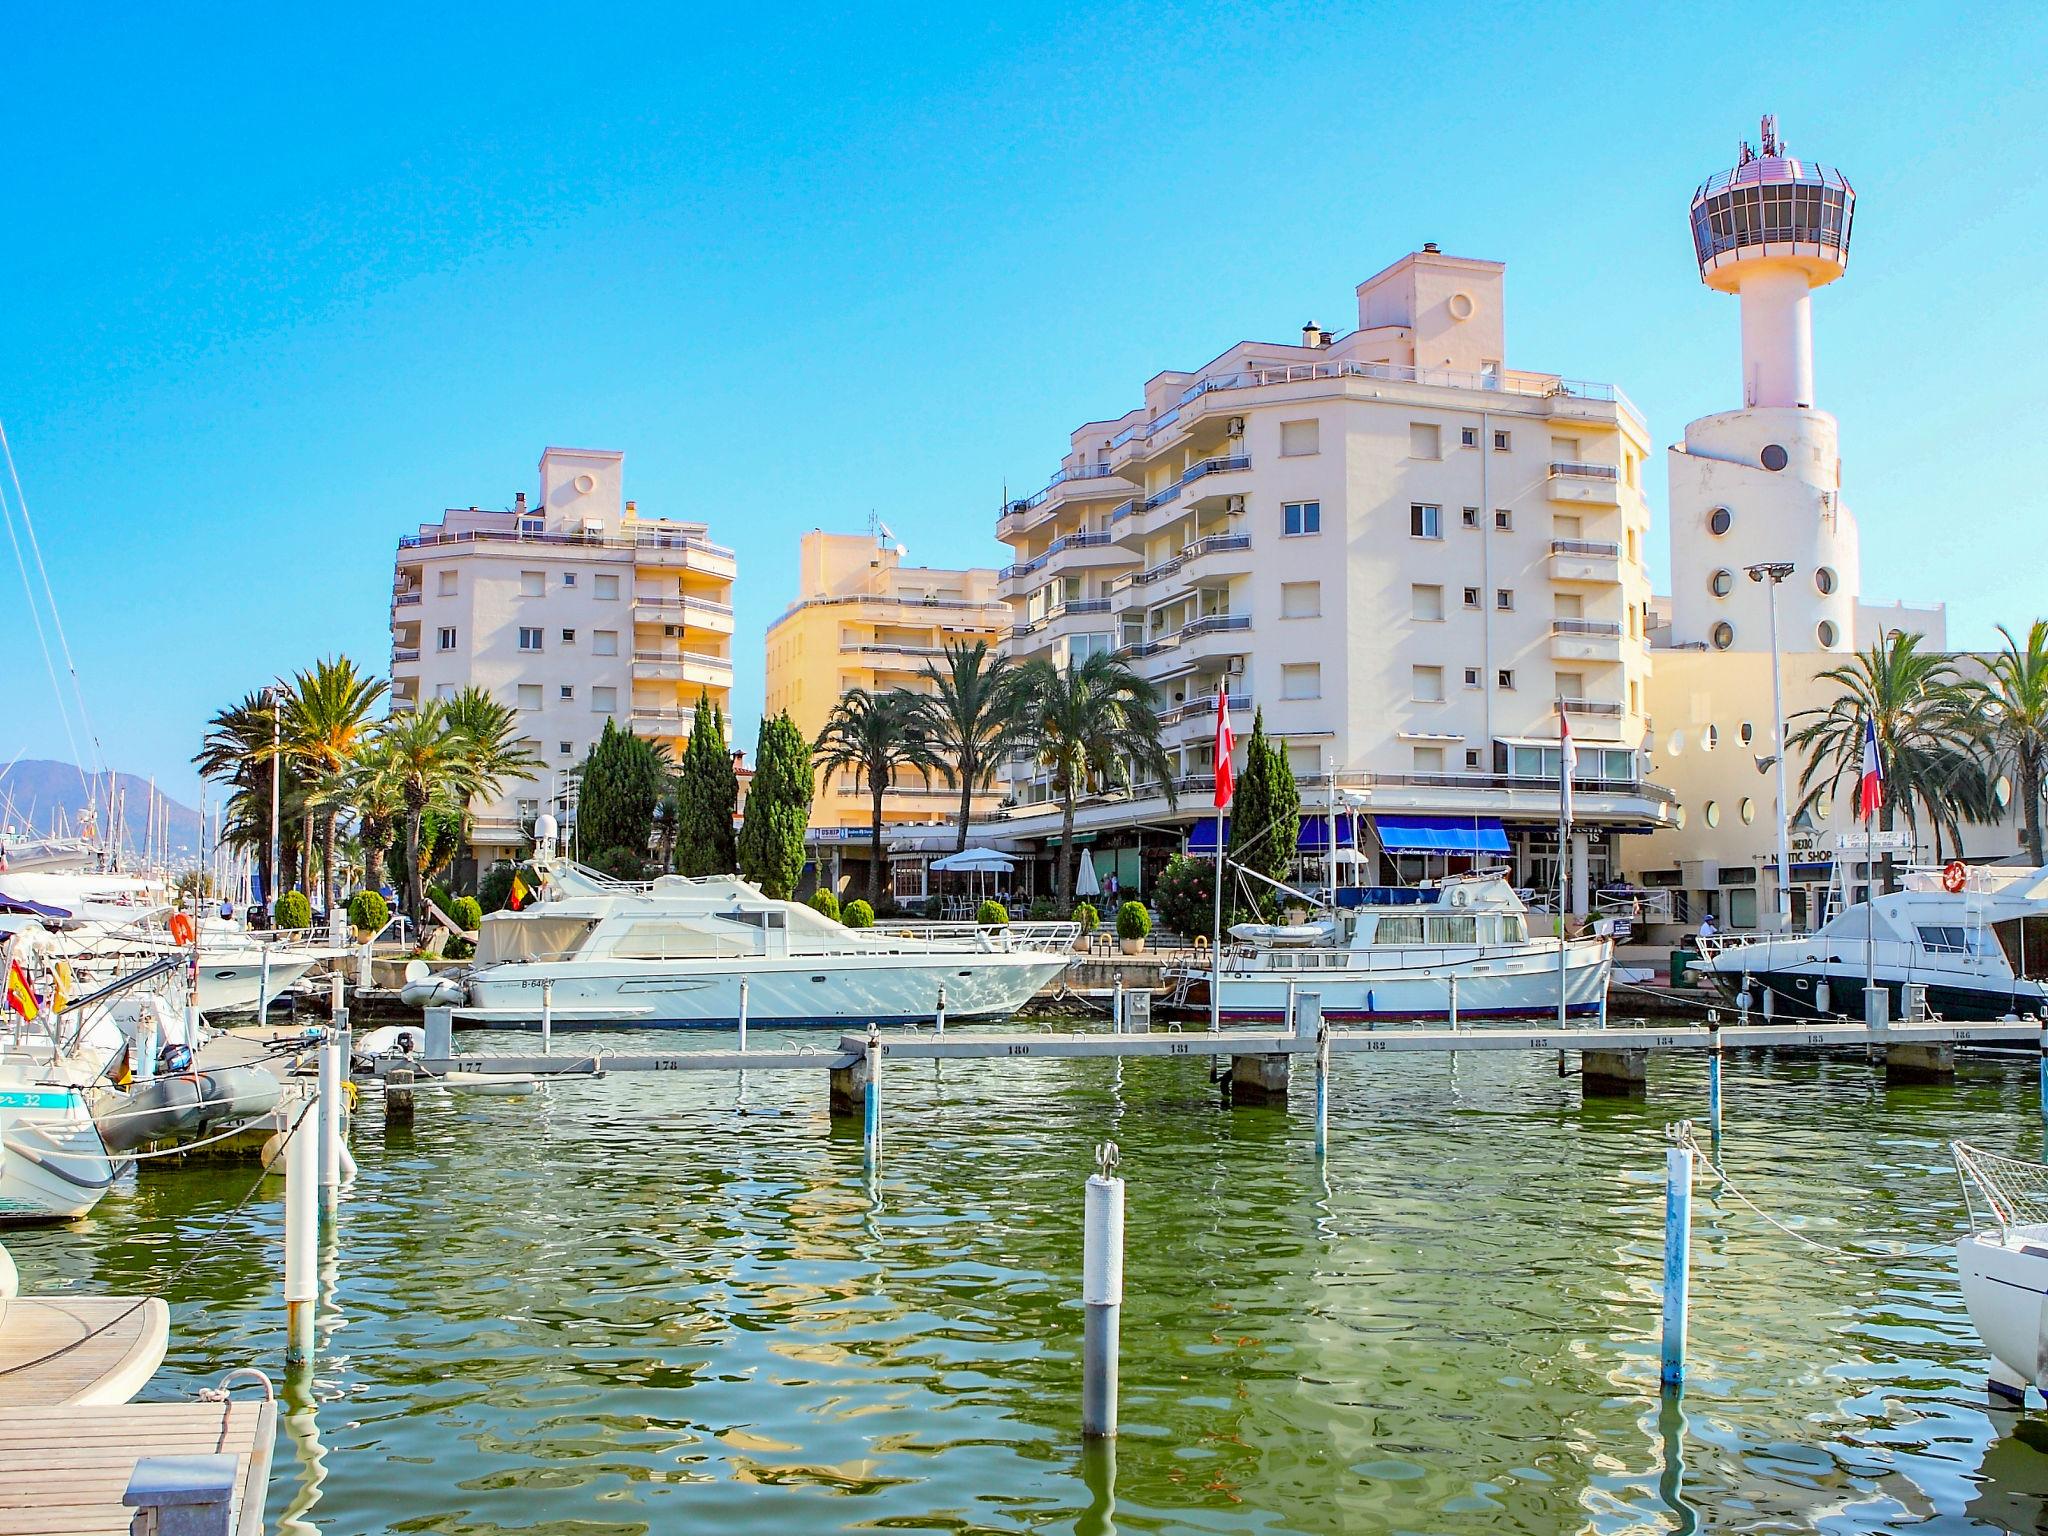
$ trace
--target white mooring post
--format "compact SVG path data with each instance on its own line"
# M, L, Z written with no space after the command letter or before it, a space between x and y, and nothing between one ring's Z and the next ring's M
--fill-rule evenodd
M1458 976L1453 972L1448 978L1448 1027L1453 1031L1460 1030L1460 1022L1458 992Z
M866 1080L864 1092L864 1148L867 1161L871 1168L878 1163L881 1119L881 1071L882 1051L878 1031L871 1024L865 1048L866 1064Z
M329 1002L331 1019L339 1020L345 1005L345 978L338 966L329 976Z
M1667 1197L1660 1381L1667 1392L1682 1389L1685 1370L1688 1298L1692 1153L1689 1145L1667 1148Z
M2040 1111L2044 1119L2048 1119L2048 1020L2044 1020L2040 1041L2040 1061L2038 1070Z
M258 1027L267 1025L267 1012L271 997L271 957L269 944L265 941L261 950L259 973L259 995L257 1013Z
M543 1055L552 1055L553 1004L552 999L552 979L543 979L541 983L541 1031Z
M1111 1011L1111 1033L1116 1034L1124 1033L1124 982L1120 966L1114 982ZM2044 1051L2048 1051L2048 1044L2044 1044ZM2044 1035L2044 1041L2048 1041L2048 1035Z
M284 1153L285 1175L285 1259L284 1288L287 1316L287 1359L297 1363L310 1358L313 1336L313 1313L317 1298L317 1247L319 1216L319 1139L322 1113L317 1099L303 1104L297 1123L288 1131Z
M365 941L360 947L357 959L356 989L360 992L370 990L373 984L372 958L373 954L373 941Z
M947 1008L947 995L945 982L939 984L935 1017L935 1032L942 1037L945 1031Z
M750 986L748 978L742 977L739 982L738 1019L738 1050L743 1054L748 1050L748 1036L750 1001Z
M1118 1429L1118 1378L1124 1247L1124 1183L1115 1173L1120 1157L1114 1142L1105 1142L1096 1149L1098 1171L1087 1179L1084 1215L1083 1289L1084 1310L1082 1432L1086 1438L1114 1437Z
M1708 1102L1711 1140L1717 1146L1721 1135L1722 1117L1722 1071L1723 1049L1718 1012L1710 1012L1707 1021L1709 1036L1708 1059Z
M323 1033L318 1056L319 1111L316 1126L318 1138L318 1179L323 1204L330 1208L337 1203L341 1171L342 1066L339 1030L329 1029Z
M1315 1071L1314 1143L1318 1158L1326 1156L1328 1143L1328 1092L1330 1061L1330 1038L1328 1026L1324 1024L1318 1029Z

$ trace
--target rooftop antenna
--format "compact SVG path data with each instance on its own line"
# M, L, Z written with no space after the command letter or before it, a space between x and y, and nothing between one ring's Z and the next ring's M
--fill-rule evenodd
M1779 139L1775 114L1765 114L1761 121L1762 152L1765 157L1778 158L1784 156L1785 150Z

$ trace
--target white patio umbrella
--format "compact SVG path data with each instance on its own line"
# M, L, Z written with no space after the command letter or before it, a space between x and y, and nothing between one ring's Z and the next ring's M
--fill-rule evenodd
M1078 866L1075 875L1074 894L1078 897L1091 897L1100 893L1100 885L1090 849L1082 848L1079 854Z
M934 860L930 866L933 871L947 873L1007 873L1015 868L1015 859L994 847L967 848Z

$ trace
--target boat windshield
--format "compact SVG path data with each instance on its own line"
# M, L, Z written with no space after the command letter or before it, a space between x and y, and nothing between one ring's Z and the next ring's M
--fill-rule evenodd
M512 960L560 959L573 954L585 941L597 923L593 918L564 916L492 914L485 917L481 926L477 958L479 963Z

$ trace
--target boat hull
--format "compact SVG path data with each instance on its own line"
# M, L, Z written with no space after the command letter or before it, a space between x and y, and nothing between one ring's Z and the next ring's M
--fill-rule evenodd
M2041 1386L2048 1377L2048 1228L2020 1228L2004 1243L1992 1234L1973 1234L1957 1241L1959 1283L1971 1320L1994 1362L1993 1381L2015 1397L2027 1385Z
M76 1089L38 1085L0 1086L0 1224L71 1219L89 1213L110 1186L119 1170L107 1154L81 1094Z
M1559 1006L1558 955L1554 947L1508 954L1495 951L1419 966L1372 968L1230 969L1227 961L1221 980L1221 1018L1245 1022L1286 1021L1290 985L1297 996L1318 995L1323 1019L1335 1023L1447 1022L1451 1006L1451 977L1457 978L1457 1012L1460 1020L1556 1017ZM1603 943L1574 942L1569 953L1564 999L1569 1016L1596 1015L1603 1008L1611 970L1611 947ZM1189 1007L1208 1007L1210 975L1190 968L1181 1000Z
M1859 971L1802 968L1798 970L1757 970L1739 974L1725 971L1707 971L1719 996L1738 1007L1744 979L1748 979L1753 1015L1763 1014L1768 996L1770 1018L1797 1021L1864 1017L1865 978ZM2024 992L2011 985L1994 988L1915 981L1926 988L1928 1012L1944 1020L1986 1022L2035 1013L2043 1008L2043 1000L2031 986ZM1879 977L1875 985L1889 1000L1888 1018L1902 1018L1904 983ZM1821 983L1826 983L1826 1007L1821 1007Z
M1009 1017L1067 968L1067 957L1033 952L863 956L749 960L727 966L669 961L513 962L478 969L468 977L467 998L472 1007L516 1015L488 1021L492 1027L537 1027L540 1018L542 982L552 982L553 1027L560 1029L611 1027L714 1028L736 1026L740 1013L740 981L748 982L747 1021L762 1027L837 1027L930 1022L937 1012L941 985L949 1021L991 1021Z

